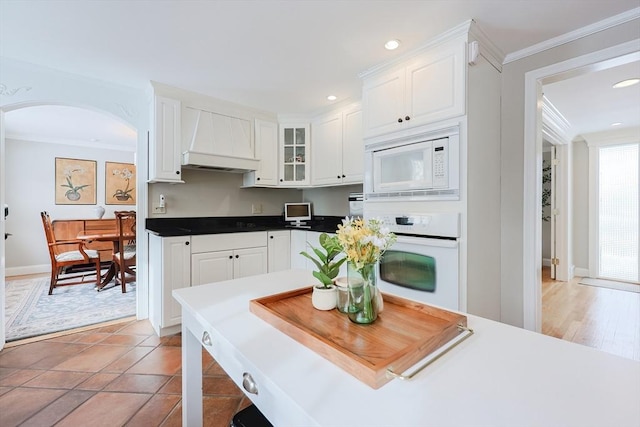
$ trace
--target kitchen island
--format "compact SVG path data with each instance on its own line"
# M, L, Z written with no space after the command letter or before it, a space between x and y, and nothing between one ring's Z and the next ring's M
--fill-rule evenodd
M471 425L516 426L640 426L640 363L582 346L467 314L468 324L476 333L407 382L395 379L376 390L368 386L321 356L278 330L249 311L249 300L314 284L310 270L289 270L176 290L172 293L182 306L183 426L202 426L202 350L203 346L275 426L464 426Z

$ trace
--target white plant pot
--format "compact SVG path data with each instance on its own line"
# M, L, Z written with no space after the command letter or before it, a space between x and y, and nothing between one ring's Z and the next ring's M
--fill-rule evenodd
M335 308L337 303L337 289L333 284L327 288L313 286L312 301L313 307L319 310L331 310Z

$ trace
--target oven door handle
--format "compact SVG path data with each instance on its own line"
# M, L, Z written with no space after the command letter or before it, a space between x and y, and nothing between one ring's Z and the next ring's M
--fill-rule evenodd
M459 242L457 240L441 239L437 239L425 237L406 236L402 235L397 235L397 243L412 244L427 246L447 248L456 248L459 246Z

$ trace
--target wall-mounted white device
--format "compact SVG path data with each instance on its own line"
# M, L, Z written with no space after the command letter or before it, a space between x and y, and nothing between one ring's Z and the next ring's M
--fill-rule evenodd
M153 213L156 214L165 214L166 212L166 199L164 194L160 194L158 202L154 202L152 207L153 209Z

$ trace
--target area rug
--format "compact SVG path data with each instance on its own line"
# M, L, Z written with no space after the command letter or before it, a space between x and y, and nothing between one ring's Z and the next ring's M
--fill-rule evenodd
M590 278L582 278L578 284L585 285L613 289L625 291L629 292L640 293L640 285L630 283L620 282L609 280Z
M98 293L91 283L54 288L53 295L48 295L50 281L48 277L6 281L5 296L6 341L9 342L32 337L76 328L136 315L136 283L127 283L127 292L123 294L120 286L109 285Z

